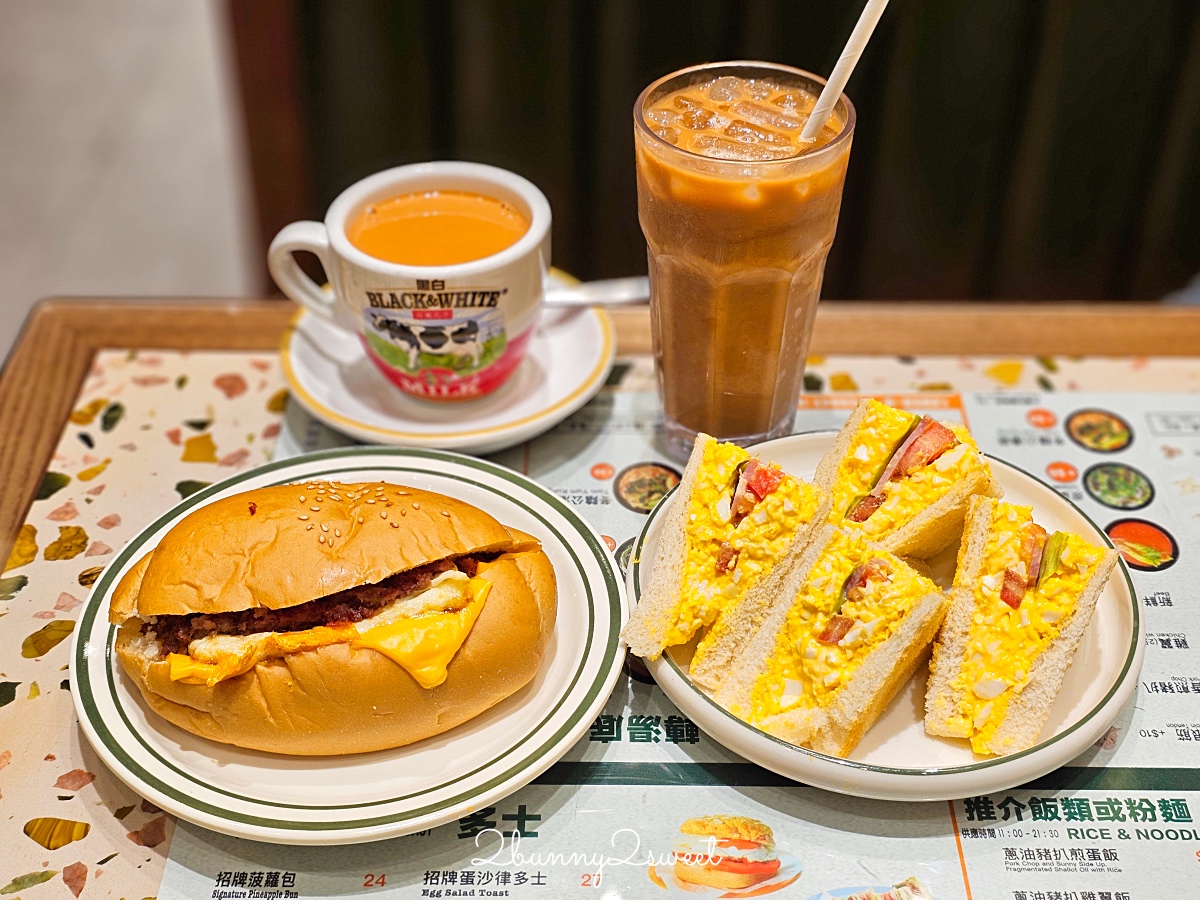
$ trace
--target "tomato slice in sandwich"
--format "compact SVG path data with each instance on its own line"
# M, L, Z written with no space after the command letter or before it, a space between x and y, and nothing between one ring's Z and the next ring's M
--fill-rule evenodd
M779 859L760 861L751 861L743 859L730 857L721 857L720 861L706 867L733 874L761 876L765 879L774 875L782 867Z
M780 861L776 859L753 861L743 857L730 854L726 855L730 851L760 851L763 847L762 842L746 839L729 838L717 840L713 854L713 861L704 867L733 874L758 876L765 880L775 874L780 869Z

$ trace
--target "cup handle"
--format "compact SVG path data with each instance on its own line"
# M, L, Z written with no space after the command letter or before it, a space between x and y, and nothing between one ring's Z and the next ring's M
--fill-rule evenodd
M299 250L311 252L317 256L328 276L331 272L328 235L324 223L312 221L298 221L285 226L272 241L268 251L268 267L271 275L278 286L290 299L330 322L337 324L334 311L335 295L322 289L298 265L293 254Z

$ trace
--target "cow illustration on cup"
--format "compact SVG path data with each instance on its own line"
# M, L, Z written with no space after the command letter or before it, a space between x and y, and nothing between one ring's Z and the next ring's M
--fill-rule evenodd
M447 368L459 374L480 369L485 352L485 345L503 340L503 325L499 322L489 322L486 317L420 322L414 320L395 318L376 311L370 311L370 322L376 334L400 352L400 359L397 363L411 373L426 368L431 360L422 363L421 354L434 357Z

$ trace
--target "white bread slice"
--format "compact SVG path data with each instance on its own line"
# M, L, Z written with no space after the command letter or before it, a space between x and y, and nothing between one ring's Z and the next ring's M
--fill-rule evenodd
M958 540L963 531L965 517L971 498L977 496L999 498L1003 496L1003 489L988 470L971 472L934 503L924 509L902 526L876 542L878 546L900 556L927 559L937 554Z
M927 560L910 557L900 557L902 561L919 574L931 580L935 580L934 574Z
M687 512L706 445L715 439L701 432L696 436L692 451L670 505L665 512L656 555L647 587L640 597L621 633L621 637L635 655L652 660L658 658L665 647L666 637L674 621L675 613L682 591L682 579L687 554L686 532Z
M869 655L837 694L833 703L822 710L823 716L808 744L815 751L839 757L847 756L928 656L931 644L945 616L949 601L941 592L926 594L904 618L899 629ZM771 719L762 724L769 733L774 733Z
M853 412L839 432L833 445L820 460L814 473L814 483L828 491L832 491L841 462L850 452L854 438L870 410L869 398L860 399Z
M1117 551L1109 550L1079 601L1070 621L1037 660L1030 672L1030 683L1009 705L1002 723L986 746L987 751L997 755L1011 754L1032 747L1037 743L1066 673L1073 660L1108 576L1117 561Z
M970 473L934 503L919 512L903 525L875 541L876 545L899 556L926 560L955 542L962 533L965 515L971 496L982 495L998 498L1003 496L1003 489L991 474L989 466L981 470ZM841 461L850 451L858 430L869 411L869 397L860 400L854 412L840 431L834 444L818 463L813 483L832 494Z
M706 638L709 642L703 655L694 658L688 673L693 681L711 690L718 688L743 654L754 636L764 624L782 591L790 573L829 515L830 499L826 493L810 522L798 530L786 554L777 562L769 575L752 585L740 602L723 612Z
M830 706L819 708L799 708L769 717L758 724L762 730L795 744L806 745L819 752L840 757L848 755L922 663L947 611L948 599L938 590L921 597L905 616L896 631L871 652L839 690ZM715 697L717 702L744 719L749 714L751 692L759 674L767 668L794 597L835 532L833 525L824 527L792 571L779 602Z
M977 498L971 505L951 596L951 609L935 646L927 692L925 726L928 734L952 737L971 737L955 729L950 720L965 692L953 690L951 684L961 669L976 603L975 589L985 564L984 553L995 507L995 500ZM1104 586L1117 561L1118 553L1111 549L1106 552L1084 589L1068 622L1035 661L1025 687L1007 707L1004 718L985 748L990 754L1005 755L1028 749L1036 744Z
M622 634L634 654L651 659L658 657L664 649L675 622L684 587L683 581L688 555L688 514L694 492L704 484L701 469L706 449L716 440L706 435L699 435L695 443L678 490L664 516L657 553L650 570L650 579ZM829 499L810 484L804 490L815 492L816 507L808 521L799 523L780 557L774 561L771 571L748 586L745 594L722 609L697 649L691 672L693 679L713 689L717 686L735 657L758 626L774 598L776 578L806 546L817 524L824 521L829 511Z
M775 600L761 626L747 643L736 664L728 673L714 696L716 702L740 718L748 719L752 691L759 674L765 671L774 652L779 632L784 626L794 598L807 579L810 571L836 533L837 527L827 524L821 526L797 559L779 581Z
M989 497L972 498L965 520L963 537L960 544L953 585L950 594L950 608L933 648L926 697L925 731L934 736L968 738L970 733L953 726L950 721L965 692L952 690L951 683L960 670L964 659L975 606L975 588L985 562L984 554L997 500Z

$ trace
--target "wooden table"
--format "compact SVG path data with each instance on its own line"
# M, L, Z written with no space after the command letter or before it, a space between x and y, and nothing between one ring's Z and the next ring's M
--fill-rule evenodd
M25 516L94 352L102 348L219 349L270 349L277 345L296 308L286 301L245 299L181 299L59 298L42 301L31 314L0 375L0 551L0 560L7 557L14 535ZM972 354L1162 356L1196 355L1200 342L1200 310L1145 303L825 302L820 306L810 352L814 354ZM651 349L647 309L616 311L619 353L644 353Z

